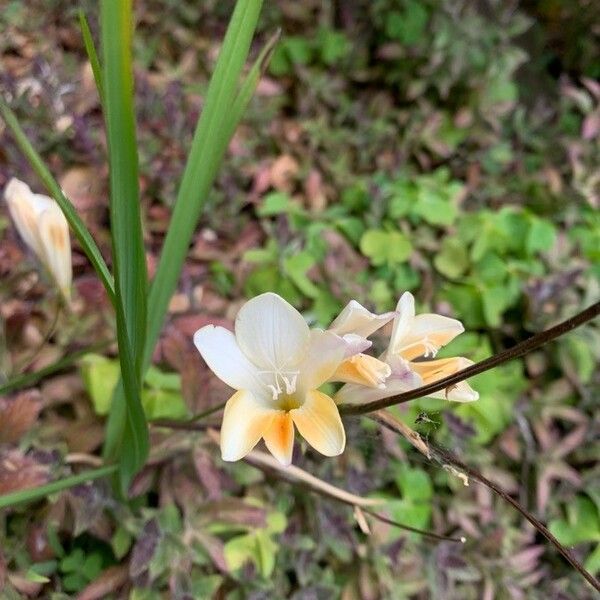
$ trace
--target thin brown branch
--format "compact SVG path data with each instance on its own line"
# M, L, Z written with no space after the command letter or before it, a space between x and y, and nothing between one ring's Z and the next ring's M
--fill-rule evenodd
M464 543L465 538L454 538L415 528L390 519L379 513L372 511L373 507L385 505L386 500L378 498L364 498L346 491L320 479L295 465L284 466L271 455L261 451L253 450L245 456L244 460L253 466L289 482L303 486L312 492L340 502L359 510L382 522L432 539L460 543ZM219 432L208 428L207 435L214 443L219 444Z
M522 356L569 332L579 326L597 317L600 313L600 302L597 302L583 311L545 331L539 333L499 353L445 378L421 387L390 397L359 405L339 405L340 413L347 415L355 415L368 413L430 395L435 392L450 388L458 383L471 377L496 367L504 363Z
M465 538L455 538L442 535L429 531L423 530L398 522L372 510L367 507L381 506L385 504L385 500L373 498L363 498L326 482L294 465L284 466L270 455L253 449L244 459L249 464L273 474L280 478L292 483L302 485L310 491L359 509L363 512L384 523L433 539L441 541L449 541L457 543L465 543Z
M545 525L526 509L522 506L497 484L490 480L473 468L468 466L453 454L446 450L430 442L428 446L432 456L443 464L449 465L463 472L467 475L490 489L501 498L508 503L533 525L535 529L545 537L577 572L585 578L587 582L600 592L600 582L591 574L585 568L558 540L548 529ZM403 435L402 431L392 419L382 420L374 416L372 418L391 430Z

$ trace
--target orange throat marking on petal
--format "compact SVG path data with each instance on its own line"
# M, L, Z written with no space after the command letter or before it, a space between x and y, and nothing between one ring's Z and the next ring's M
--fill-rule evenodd
M386 378L391 374L391 369L387 364L373 357L363 354L358 354L343 361L334 374L332 378L339 380L371 387L377 387L384 383Z

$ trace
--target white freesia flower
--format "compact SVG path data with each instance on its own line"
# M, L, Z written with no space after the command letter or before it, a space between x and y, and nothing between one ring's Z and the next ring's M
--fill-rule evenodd
M27 184L13 177L6 186L4 194L11 216L21 237L41 262L52 278L65 299L69 302L72 277L71 252L68 224L58 204L48 196L33 193Z
M383 388L386 380L391 374L390 366L377 358L364 354L365 350L371 347L372 343L367 338L390 321L397 315L394 311L378 315L369 311L355 300L351 300L336 319L332 323L328 330L342 338L346 346L345 359L335 372L332 379L338 381L357 384L377 388Z
M342 387L335 397L337 404L360 404L396 395L441 379L469 366L473 362L461 357L433 360L440 348L464 331L463 325L457 320L436 314L427 314L415 315L414 297L407 291L400 299L397 306L393 329L388 348L380 358L390 367L391 373L383 388L369 389L359 385L349 384ZM431 394L430 396L460 402L468 402L477 400L479 396L464 380L449 389Z
M323 383L329 380L345 357L346 345L340 337L328 331L310 330L301 314L277 294L265 293L249 301L240 309L235 322L235 334L224 328L208 325L197 331L194 336L195 344L207 364L220 379L237 391L226 403L221 431L221 450L224 461L241 460L263 437L269 450L282 463L288 465L291 461L295 427L311 446L326 456L336 456L343 452L345 445L345 431L336 405L330 397L317 390Z

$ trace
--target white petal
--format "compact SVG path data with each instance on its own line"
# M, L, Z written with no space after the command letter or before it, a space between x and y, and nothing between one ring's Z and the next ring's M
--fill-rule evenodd
M425 384L432 383L462 370L473 364L473 361L462 357L449 358L411 363L412 368L420 374ZM478 399L479 395L465 380L453 385L446 389L429 395L431 397L460 402L470 402Z
M45 264L65 298L69 301L72 275L71 248L68 223L58 205L54 204L39 215L39 239L43 254L39 259Z
M363 352L372 346L372 342L363 337L359 335L353 334L344 334L342 338L346 345L345 358L349 358L362 352Z
M342 336L346 334L354 334L366 338L390 321L394 318L396 312L390 312L378 315L369 311L355 300L351 300L329 327L329 330Z
M269 428L278 411L266 408L248 391L237 391L228 401L225 408L221 430L220 441L222 457L224 461L235 461L241 459L254 447Z
M259 375L258 370L241 351L232 332L222 327L208 325L198 330L194 335L194 343L207 364L217 377L231 387L238 390L251 390L260 401L264 396L267 390Z
M298 394L303 395L319 387L331 377L344 359L347 345L341 337L328 331L314 329L310 331L310 338L304 358L298 367L299 373L297 383Z
M13 177L9 182L5 189L4 195L9 209L10 214L21 237L25 243L36 255L39 259L43 251L40 244L38 233L38 216L41 211L54 201L42 195L38 200L27 184Z
M363 404L377 400L390 397L420 387L423 383L421 377L416 373L411 370L408 362L400 358L386 359L391 369L391 374L386 380L383 388L379 388L367 387L363 385L351 384L346 384L338 391L334 397L336 404Z
M342 453L345 447L345 433L338 409L333 400L327 395L315 390L307 394L303 405L299 408L290 411L293 421L300 433L312 447L325 456L336 456Z
M289 466L292 460L294 437L294 425L290 413L286 411L278 411L271 422L269 427L264 434L265 443L268 449L279 462L285 466Z
M410 360L418 356L426 355L434 355L439 348L447 344L453 339L465 330L461 322L455 319L436 314L420 314L415 317L409 332L403 341L406 348L400 351L404 357ZM434 351L430 352L433 346Z
M410 330L415 316L415 305L413 295L409 292L405 292L399 300L396 309L397 315L394 320L393 327L388 350L388 354L398 355L401 349L404 345L404 341Z
M265 293L254 298L246 303L240 310L236 318L235 327L236 338L240 348L251 361L261 369L268 371L280 371L298 364L305 354L309 339L309 328L301 314L281 297L273 293Z
M447 389L429 395L429 397L447 400L457 402L472 402L479 399L479 393L471 388L471 386L465 381L461 381Z

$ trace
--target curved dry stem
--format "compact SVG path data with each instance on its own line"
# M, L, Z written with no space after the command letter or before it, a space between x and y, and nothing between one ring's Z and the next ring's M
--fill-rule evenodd
M375 498L366 498L353 494L326 482L294 465L286 466L281 465L274 457L261 451L253 450L243 460L256 467L274 474L278 477L295 484L299 484L309 489L310 491L343 503L361 511L382 522L410 532L416 533L428 538L440 541L447 541L464 544L465 538L455 538L420 529L392 520L368 507L382 506L387 502L383 499Z
M543 535L557 550L572 567L591 585L600 593L600 582L591 574L585 568L558 540L548 529L545 525L513 498L497 484L490 480L473 468L464 463L452 453L430 442L428 445L431 456L436 459L444 465L448 465L463 472L463 473L487 487L518 511L521 515L531 523L537 531ZM397 426L398 421L388 413L393 418L381 419L374 415L372 418L387 428L404 436L403 429Z
M429 395L435 392L450 388L458 383L476 375L496 367L504 363L522 356L569 332L579 326L593 319L600 314L600 300L576 315L543 332L539 333L516 345L456 373L432 383L394 396L358 405L339 405L340 413L347 415L365 414Z

